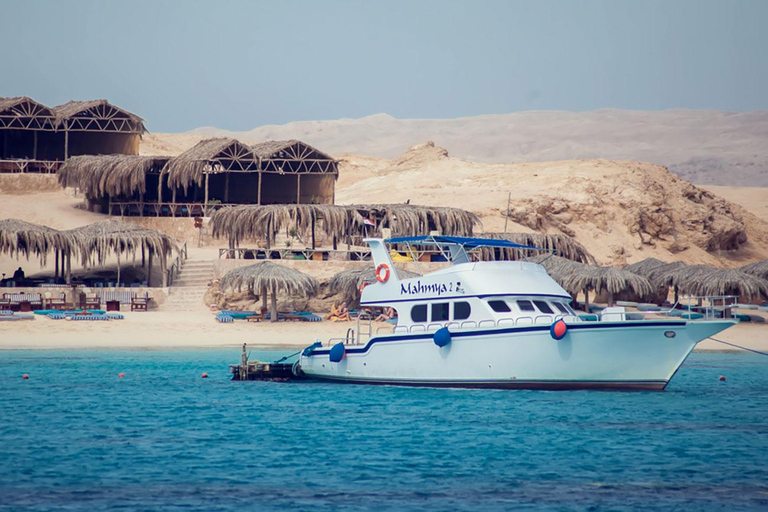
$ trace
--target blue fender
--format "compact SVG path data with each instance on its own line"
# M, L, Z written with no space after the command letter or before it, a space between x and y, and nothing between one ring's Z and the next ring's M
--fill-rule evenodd
M331 362L338 363L345 357L345 347L343 343L339 342L330 349L329 358Z
M451 335L449 331L445 326L436 331L433 336L433 340L436 345L441 348L447 346L451 341Z

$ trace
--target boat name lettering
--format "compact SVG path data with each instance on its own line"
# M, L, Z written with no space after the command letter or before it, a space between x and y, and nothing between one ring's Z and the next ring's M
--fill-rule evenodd
M426 284L419 280L414 283L401 283L401 295L413 295L429 293L438 295L439 296L445 293L464 293L460 282L436 283Z

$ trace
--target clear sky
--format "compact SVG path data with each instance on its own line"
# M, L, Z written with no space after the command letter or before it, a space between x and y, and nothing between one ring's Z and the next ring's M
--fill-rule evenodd
M416 0L395 1L301 0L229 0L71 1L0 0L0 96L28 95L50 106L74 99L104 98L145 118L151 132L186 131L203 125L238 130L299 120L353 118L384 112L399 118L440 118L548 109L582 111L607 107L648 110L675 108L742 110L768 110L768 0L723 0L570 1Z

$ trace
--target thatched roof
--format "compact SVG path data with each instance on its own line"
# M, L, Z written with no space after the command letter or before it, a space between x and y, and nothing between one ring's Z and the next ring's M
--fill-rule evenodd
M375 267L370 263L358 267L340 272L334 275L329 282L329 294L343 294L345 300L349 303L357 303L360 298L360 286L366 282L376 282ZM419 277L419 274L402 269L393 269L401 279L406 279Z
M143 119L137 115L110 104L107 100L103 99L98 100L78 101L70 101L64 104L57 106L52 109L56 118L57 126L72 118L77 117L88 117L90 110L99 107L105 107L120 114L120 117L127 119L140 126L140 131L144 133L145 129L143 123Z
M288 158L289 155L280 153L297 144L303 146L307 150L314 152L318 156L323 157L329 160L336 160L327 154L304 142L296 139L290 139L292 140L268 141L252 145L250 147L257 158L264 160L269 159L284 158Z
M0 97L0 115L9 116L25 116L29 114L27 110L31 110L36 116L50 117L54 117L54 112L48 107L26 96L19 97ZM17 107L21 105L27 103L32 107L23 111Z
M549 251L553 251L558 255L569 260L585 263L594 263L595 259L584 246L569 236L562 234L530 233L481 233L479 237L503 240L508 240L523 245L537 247ZM513 260L517 259L521 253L527 257L538 253L538 251L523 251L512 249L501 249L504 259ZM494 259L494 251L486 248L483 251L483 259Z
M256 295L260 295L263 288L268 291L283 292L289 295L296 295L313 296L317 291L320 285L315 278L296 270L267 261L263 261L255 264L237 268L229 272L222 277L219 284L222 291L229 293L247 290Z
M90 197L119 196L128 196L146 191L146 175L150 170L159 171L168 161L170 157L139 156L127 155L107 155L103 156L75 156L64 162L58 172L59 183L64 187L77 187Z
M724 269L711 267L703 265L694 265L682 267L670 274L671 282L677 287L681 293L698 296L734 295L756 297L761 295L768 298L768 281L736 269Z
M768 258L751 264L745 265L739 268L740 271L749 274L765 279L768 279Z
M211 217L212 235L217 238L225 237L233 241L236 246L245 239L264 239L273 241L277 233L293 226L299 232L305 233L315 226L317 230L331 236L345 237L352 230L358 230L364 219L356 210L341 206L308 204L279 204L277 205L246 205L218 210Z
M28 259L31 254L38 256L43 265L49 252L56 249L67 251L71 249L71 239L66 234L51 228L16 219L2 219L0 223L0 252L6 253L17 258L19 254L23 255Z
M111 219L63 232L70 236L81 257L83 264L95 261L101 264L109 253L129 253L135 256L136 252L143 247L157 255L170 255L173 250L177 250L177 243L172 237L147 228L143 228L134 224L115 219Z
M175 157L170 159L163 172L168 174L168 183L170 187L181 187L186 188L193 183L202 184L203 175L207 172L212 172L216 166L220 166L224 171L234 166L240 168L257 168L257 159L249 147L233 138L212 138L201 141L190 149Z
M369 205L352 205L361 215L371 217L376 223L378 228L387 228L391 229L393 237L426 235L435 230L446 236L473 236L474 228L482 225L480 218L475 214L458 208L402 204L371 204Z
M593 290L597 293L606 292L612 294L618 294L624 292L631 292L640 297L651 296L654 292L654 288L648 279L628 271L612 267L604 267L589 265L581 269L577 269L563 280L562 286L572 294L582 290Z
M549 275L573 296L584 290L593 290L598 293L605 292L612 294L618 294L622 292L629 291L640 297L650 296L654 291L652 284L647 278L624 270L612 267L602 267L594 265L588 265L557 256L542 255L531 259L533 261L541 264L546 268Z

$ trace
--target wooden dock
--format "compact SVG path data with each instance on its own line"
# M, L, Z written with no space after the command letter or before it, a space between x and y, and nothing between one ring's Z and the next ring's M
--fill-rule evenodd
M232 381L258 381L256 380L283 382L306 379L302 372L294 372L294 367L295 363L269 362L262 362L257 360L249 361L246 349L246 344L243 344L243 351L241 357L241 363L236 365L229 365L229 371L233 374Z

